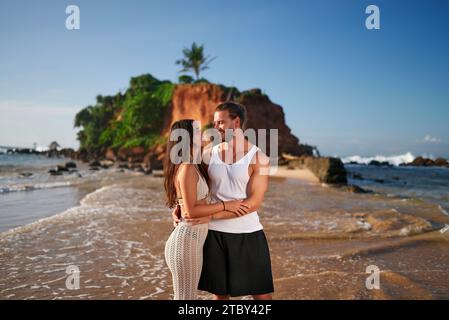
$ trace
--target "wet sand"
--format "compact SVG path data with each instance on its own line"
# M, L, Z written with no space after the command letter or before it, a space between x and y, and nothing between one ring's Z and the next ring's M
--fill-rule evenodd
M431 204L372 195L353 194L336 190L309 181L272 177L263 207L259 212L270 246L275 287L274 299L449 299L449 232L444 234L439 231L449 219L438 213ZM164 206L162 178L126 173L112 173L110 178L101 180L101 188L87 195L78 206L52 217L0 234L0 299L172 299L171 275L165 263L163 249L172 228L170 211ZM380 270L380 289L368 290L365 285L368 265L376 265ZM76 265L80 271L80 289L71 290L66 288L66 267ZM201 292L199 299L211 299L210 294Z

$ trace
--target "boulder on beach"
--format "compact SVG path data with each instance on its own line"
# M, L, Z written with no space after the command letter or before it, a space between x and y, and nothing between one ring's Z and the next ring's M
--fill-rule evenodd
M289 168L307 168L318 178L320 182L331 184L347 184L347 173L343 163L340 158L328 157L317 157L303 156L305 157L290 158L288 165Z

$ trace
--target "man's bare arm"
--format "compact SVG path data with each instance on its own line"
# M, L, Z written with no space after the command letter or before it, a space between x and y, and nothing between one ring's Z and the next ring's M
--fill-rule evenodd
M259 209L263 201L265 193L268 189L269 158L261 151L257 151L256 160L253 168L253 172L250 178L247 189L248 198L243 201L249 208L248 212L253 212Z

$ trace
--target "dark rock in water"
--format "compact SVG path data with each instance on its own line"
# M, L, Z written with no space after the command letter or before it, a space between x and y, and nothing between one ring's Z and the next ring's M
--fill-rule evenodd
M396 176L393 176L392 179L395 180L400 180L400 177Z
M383 184L385 182L384 179L374 179L375 182Z
M76 168L77 166L75 162L67 162L65 165L66 168Z
M50 175L54 176L58 175L62 175L63 173L60 171L53 169L51 169L47 172L51 174Z
M404 164L404 165L409 166L423 166L427 167L432 166L447 167L449 168L449 161L443 158L438 158L435 160L430 159L419 156L414 159L411 163Z
M57 165L57 166L56 170L60 172L65 172L69 171L67 167L65 166Z
M332 186L343 191L357 193L364 193L362 194L368 193L372 193L373 191L365 189L362 188L356 185L348 184L336 184Z
M29 172L25 172L18 174L23 177L29 177L33 175L33 173Z
M88 169L94 171L98 171L101 169L99 167L93 166Z
M414 166L426 166L433 165L433 161L430 159L424 158L420 156L418 157L417 157L410 163L407 165Z
M355 161L351 161L347 164L358 165L359 165L361 164Z
M381 166L381 163L379 161L375 160L371 160L368 164L368 165L377 166Z
M52 169L47 172L51 174L52 175L61 175L64 173L62 172L67 172L69 171L65 166L57 165L55 169Z
M436 166L449 167L449 163L448 160L447 160L443 158L438 158L435 160L435 164Z
M375 160L371 160L368 164L368 165L381 166L393 166L387 161L382 161L382 162Z

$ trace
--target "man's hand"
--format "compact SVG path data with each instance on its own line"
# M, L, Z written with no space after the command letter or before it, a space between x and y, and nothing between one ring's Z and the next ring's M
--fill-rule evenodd
M176 227L178 227L177 226L181 220L180 219L181 213L181 209L179 205L176 205L172 212L173 226Z
M248 213L249 213L249 206L246 204L245 204L243 200L235 200L233 201L226 201L225 203L225 207L226 211L228 211L232 212L238 216L242 216Z

